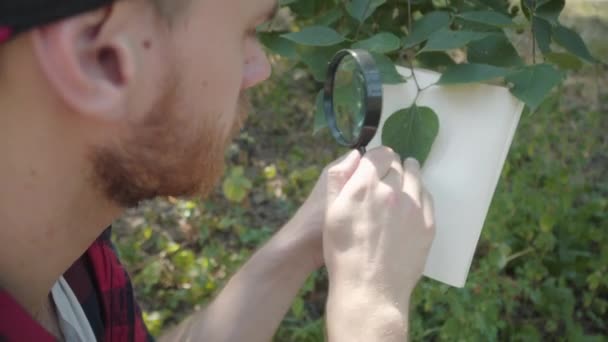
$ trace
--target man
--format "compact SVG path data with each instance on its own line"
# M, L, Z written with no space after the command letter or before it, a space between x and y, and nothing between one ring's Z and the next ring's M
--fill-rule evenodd
M255 35L255 28L273 15L276 0L1 0L0 5L0 144L2 190L0 194L0 341L102 341L150 341L127 277L110 246L108 226L127 208L155 196L205 195L214 185L222 173L224 149L245 118L244 91L269 77L270 65ZM246 263L209 306L169 332L160 340L209 341L269 341L306 277L325 262L330 282L327 310L327 333L329 341L403 341L407 335L409 297L421 275L434 232L431 199L421 182L418 163L410 159L403 164L390 149L378 149L361 156L355 151L327 167L306 203L282 229Z

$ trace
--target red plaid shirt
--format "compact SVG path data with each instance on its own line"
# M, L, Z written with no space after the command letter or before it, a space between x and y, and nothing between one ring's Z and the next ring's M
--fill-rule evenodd
M77 297L89 321L98 341L111 341L115 342L130 341L153 341L143 322L140 309L135 300L131 283L114 250L110 238L112 232L108 228L80 259L78 259L64 275L64 277ZM8 294L0 289L0 342L17 341L34 341L38 342L55 341L55 338L51 335L25 312L21 306Z

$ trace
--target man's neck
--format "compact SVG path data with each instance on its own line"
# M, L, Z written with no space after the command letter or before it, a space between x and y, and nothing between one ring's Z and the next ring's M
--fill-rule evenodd
M45 329L59 341L64 341L63 333L62 333L56 306L51 295L49 295L43 306L39 310L39 311L32 316L36 319L43 328Z
M81 256L108 225L123 211L105 199L94 187L91 180L92 171L85 158L86 148L75 132L62 132L59 125L27 111L22 111L17 115L10 112L10 103L4 107L0 120L0 134L4 142L0 147L0 184L1 188L0 195L0 288L8 292L33 316L44 304L51 288L61 275Z
M12 192L3 192L0 196L0 239L3 245L0 249L0 288L7 291L31 314L37 311L45 302L52 286L60 277L89 247L116 215L108 214L113 212L107 208L84 205L58 206L61 194L55 195L51 192L32 195L20 199L18 195L11 199L4 196Z

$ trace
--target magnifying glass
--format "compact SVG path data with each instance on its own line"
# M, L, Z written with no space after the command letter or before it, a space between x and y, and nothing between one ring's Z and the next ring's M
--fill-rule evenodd
M341 50L333 58L329 65L326 81L324 87L323 104L326 117L332 135L339 144L353 149L357 149L364 155L367 146L376 134L380 120L382 109L382 83L380 74L373 57L370 53L364 50Z

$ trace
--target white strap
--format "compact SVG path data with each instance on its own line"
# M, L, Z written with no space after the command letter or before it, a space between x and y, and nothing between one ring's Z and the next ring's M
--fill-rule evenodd
M58 316L60 327L66 342L95 342L96 338L89 322L78 300L66 280L62 276L53 287L51 293L57 309Z

